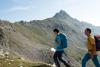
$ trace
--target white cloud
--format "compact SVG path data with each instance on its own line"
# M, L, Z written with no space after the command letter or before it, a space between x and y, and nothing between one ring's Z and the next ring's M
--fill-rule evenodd
M25 11L30 10L35 8L36 7L28 6L15 6L17 7L13 7L8 10L9 12L20 11Z

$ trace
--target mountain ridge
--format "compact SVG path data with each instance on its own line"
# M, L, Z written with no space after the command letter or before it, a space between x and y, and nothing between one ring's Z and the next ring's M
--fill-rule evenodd
M68 38L69 43L68 44L68 49L65 50L65 51L68 55L68 57L63 57L69 59L72 64L71 65L75 67L81 67L81 58L86 51L84 44L86 43L85 37L83 32L85 28L89 27L96 31L93 32L96 34L100 33L99 32L99 28L98 31L95 26L92 25L87 23L83 23L79 21L78 20L73 18L64 11L62 9L61 11L54 15L53 17L42 20L33 20L29 22L25 21L20 21L15 23L11 23L7 21L0 21L1 36L3 36L4 36L3 38L1 37L1 39L0 43L4 42L2 43L5 45L0 45L2 50L3 49L4 49L8 51L12 54L13 53L19 57L23 57L24 58L32 61L36 61L41 62L39 61L46 63L53 64L53 58L52 60L53 52L50 51L50 49L53 45L52 44L53 39L54 41L54 37L52 37L52 31L55 27L56 28L60 29L61 32L66 34ZM92 67L92 65L90 64L88 65Z

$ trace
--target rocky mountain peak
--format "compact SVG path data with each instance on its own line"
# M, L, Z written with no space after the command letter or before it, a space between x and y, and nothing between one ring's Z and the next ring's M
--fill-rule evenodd
M60 10L60 12L56 13L54 17L55 18L61 18L65 19L71 16L64 11L65 10Z

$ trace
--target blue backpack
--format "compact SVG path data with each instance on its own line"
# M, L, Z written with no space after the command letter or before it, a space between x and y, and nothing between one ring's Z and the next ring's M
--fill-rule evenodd
M66 35L65 35L61 33L60 35L59 33L59 35L61 39L61 44L62 48L67 48L67 39Z

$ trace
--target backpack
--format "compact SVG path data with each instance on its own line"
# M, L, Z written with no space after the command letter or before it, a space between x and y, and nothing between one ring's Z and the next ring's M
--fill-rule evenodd
M96 45L96 51L100 51L100 36L94 36Z
M65 35L61 33L60 35L59 33L59 35L61 39L61 47L63 48L67 48L67 39L66 35Z

